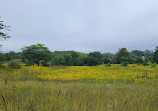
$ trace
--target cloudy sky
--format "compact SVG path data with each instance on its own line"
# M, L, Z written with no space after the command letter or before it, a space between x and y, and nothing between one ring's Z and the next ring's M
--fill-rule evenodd
M126 47L130 51L136 49L143 50L147 49L154 50L158 43L158 0L1 0L0 9L0 15L5 24L10 25L11 27L9 32L7 32L12 38L5 41L0 41L3 46L2 49L4 52L11 51L20 51L22 47L34 44L41 43L48 47L51 51L60 50L73 50L83 52L97 51L106 52L114 52L118 50L118 48Z

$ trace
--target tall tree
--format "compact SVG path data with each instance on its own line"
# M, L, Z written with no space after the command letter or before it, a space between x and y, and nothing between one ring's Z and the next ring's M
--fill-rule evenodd
M54 61L55 65L65 65L65 60L64 55L58 55L54 57Z
M144 52L140 50L132 50L132 52L130 54L132 55L141 57L144 56Z
M126 48L123 48L119 49L119 51L115 54L114 58L116 63L119 64L122 62L128 62L129 58L129 53Z
M26 47L22 48L22 52L21 57L22 55L22 61L24 61L27 65L31 65L36 64L39 66L41 62L42 62L46 63L50 61L52 57L52 52L46 47L42 44L36 44L38 45L33 45Z
M103 55L99 52L90 52L87 57L87 61L86 59L87 65L91 66L95 66L101 64L102 64L103 60Z
M153 62L156 62L158 65L158 46L157 46L153 55Z
M9 32L9 28L10 26L5 25L4 26L3 21L0 20L0 30L8 30ZM0 32L0 40L6 39L11 37L9 36L7 36L9 35L1 31ZM1 18L1 17L0 16L0 18Z
M3 24L3 20L2 22L0 19L0 40L6 39L11 37L9 36L5 33L1 31L2 30L10 30L8 28L10 27L8 26ZM0 51L0 63L1 65L4 60L3 55L2 57L3 53L2 55ZM1 43L0 46L2 46ZM0 16L0 18L1 18L1 17Z
M64 57L65 61L65 65L69 66L73 65L72 57L71 54L67 53L69 54L65 54Z

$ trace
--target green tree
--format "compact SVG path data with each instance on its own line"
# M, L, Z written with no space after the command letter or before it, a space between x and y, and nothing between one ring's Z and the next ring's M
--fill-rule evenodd
M97 58L90 56L88 56L87 59L87 65L90 66L95 66L99 65L99 62Z
M104 62L103 60L104 64L106 64L111 63L109 58L104 58Z
M8 30L9 32L9 27L11 26L4 25L2 20L1 22L0 20L0 30ZM0 32L0 38L1 40L4 39L10 38L10 36L7 36L9 35L1 31ZM1 18L1 17L0 16L0 18Z
M8 26L3 24L3 20L2 22L0 19L0 40L6 39L11 37L9 36L5 33L1 31L2 30L10 30L8 28L10 27ZM3 57L5 55L1 54L1 51L0 53L0 64L2 65L3 60L4 62L4 57ZM1 44L0 46L2 46ZM1 18L1 17L0 16L0 18ZM2 56L2 55L3 55L3 56Z
M104 58L112 59L113 55L112 53L104 53L102 54Z
M87 65L91 66L95 65L95 66L103 63L103 57L101 53L99 52L90 52L87 57L87 61L86 59Z
M52 63L55 65L66 65L71 66L69 65L78 66L83 66L84 64L84 59L88 56L85 54L80 52L70 51L55 51L53 54L53 58Z
M123 62L128 62L129 58L129 53L126 48L123 48L119 49L119 51L115 54L114 58L116 63L119 64Z
M156 62L158 65L158 46L157 46L153 55L153 62Z
M65 60L64 55L58 55L54 57L54 61L55 65L65 65Z
M132 55L139 56L140 57L144 56L144 52L140 50L131 50L133 51L129 53Z
M79 53L74 51L70 51L72 52L68 52L71 54L73 60L74 59L75 59L79 57Z
M83 66L84 64L84 59L88 56L86 54L78 52L75 52L71 53L71 54L73 61L73 65L76 66Z
M79 57L75 59L74 58L73 65L76 66L84 66L85 64L84 60L87 58L85 56L81 56Z
M71 55L71 59L70 60L72 61L70 61L72 65L76 65L74 66L78 65L76 63L78 60L79 56L80 56L78 52L72 51L70 51L67 53Z
M69 66L73 65L72 57L71 54L67 53L69 54L65 54L64 56L65 60L65 65Z
M0 53L0 67L2 67L2 65L5 60L5 55L2 53Z
M142 65L146 66L150 65L148 64L149 60L148 57L147 59L146 57L143 61Z
M142 64L143 62L143 58L141 57L135 57L136 61L134 61L138 64Z
M9 61L13 59L12 55L10 53L6 53L5 56L5 60Z
M13 58L14 59L20 59L21 55L21 52L17 52L11 51L7 54L10 54Z
M23 62L24 62L28 65L30 65L37 64L39 67L40 63L46 63L50 61L51 61L52 57L52 52L46 47L42 44L36 44L38 45L33 45L22 48L22 52L21 57Z

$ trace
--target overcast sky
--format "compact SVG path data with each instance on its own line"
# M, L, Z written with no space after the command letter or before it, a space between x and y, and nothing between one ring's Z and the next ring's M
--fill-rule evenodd
M73 50L83 52L97 51L106 52L116 52L119 48L126 47L130 51L136 49L143 50L148 49L153 51L158 44L158 0L1 0L0 7L0 15L5 24L10 25L11 27L9 32L7 32L12 38L5 41L0 41L3 46L2 49L4 52L13 51L20 52L22 47L34 44L41 43L48 47L51 51L60 50Z

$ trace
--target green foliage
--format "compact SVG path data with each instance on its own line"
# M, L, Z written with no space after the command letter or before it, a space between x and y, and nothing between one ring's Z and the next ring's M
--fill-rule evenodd
M133 65L132 68L133 66L133 68L137 66Z
M9 26L3 24L3 21L0 20L0 30L8 30L9 31L8 27L9 29ZM6 39L11 37L9 36L5 33L1 31L0 32L0 40ZM0 67L2 67L3 62L5 59L4 55L1 53L0 54ZM2 46L1 44L0 46ZM0 16L0 18L1 18L1 17Z
M26 47L22 48L22 52L21 57L22 55L22 61L26 63L28 65L30 65L37 64L39 67L40 63L44 62L46 63L50 61L51 61L52 57L52 54L49 49L42 44L36 44L38 45L33 45Z
M157 46L154 53L153 58L153 62L156 62L158 65L158 46Z
M104 58L104 62L103 60L104 64L110 63L111 62L109 58Z
M129 62L130 60L130 58L128 57L124 57L124 56L120 58L122 64L122 62Z
M87 56L86 54L78 52L73 51L71 54L74 67L75 66L81 66L85 65L84 62L84 61Z
M153 56L153 54L154 54L152 50L147 50L143 51L137 50L132 50L132 52L130 52L130 56L134 58L137 57L143 57L147 58L151 63ZM142 60L141 64L143 62ZM140 65L140 62L139 63Z
M138 64L142 64L143 62L143 58L141 57L137 57L135 58L136 60L137 65Z
M102 64L102 59L103 61L102 57L103 58L102 54L99 52L92 52L90 53L89 53L86 61L88 66L96 66L100 64Z
M90 56L88 56L86 60L88 66L96 66L100 64L97 58Z
M2 20L1 22L0 20L0 30L8 30L9 32L9 29L7 29L11 26L4 25ZM0 40L10 38L10 36L9 36L5 33L1 31L0 32ZM0 16L0 18L1 18L1 17Z
M65 65L69 66L73 65L72 57L71 54L66 54L64 55L65 61Z
M111 64L109 63L107 63L106 66L111 66Z
M0 61L1 63L5 61L5 54L1 53L0 54Z
M113 54L111 53L104 53L102 54L104 58L112 59L113 58Z
M13 58L11 54L7 53L5 55L5 60L8 61L12 60Z
M154 53L152 50L145 50L144 52L144 56L150 60L151 60L152 57Z
M86 57L85 56L81 56L79 57L74 59L73 64L75 66L81 66L85 65L85 61Z
M77 66L81 66L85 65L85 58L87 57L86 54L78 52L72 51L55 51L53 54L53 59L52 63L55 65L63 65L72 66L70 65Z
M136 63L136 59L134 58L129 58L128 62L131 64L132 64Z
M126 48L123 48L119 49L119 51L113 56L114 60L114 63L119 64L122 62L130 62L128 61L129 59L129 53Z
M4 60L5 62L5 55L2 53L0 53L0 68L1 68L5 67L3 65Z
M122 62L121 65L124 66L128 66L128 62Z
M21 59L21 52L17 52L11 51L5 54L10 54L8 55L12 56L13 59Z
M146 57L142 64L144 66L148 66L149 65L148 62L149 61Z
M149 65L148 62L144 61L143 61L142 65L144 66L148 66Z
M129 54L139 57L140 57L144 56L144 52L139 50L132 50L133 51Z
M4 68L3 64L0 60L0 68Z
M64 55L58 55L54 57L54 61L52 61L56 64L54 65L65 65L65 60Z
M151 68L156 67L157 67L157 64L156 63L152 63L151 66Z
M22 67L17 61L13 60L14 61L10 61L8 64L8 67L14 69L20 69Z
M46 67L50 67L51 65L52 64L44 61L40 63L43 65L41 66Z

